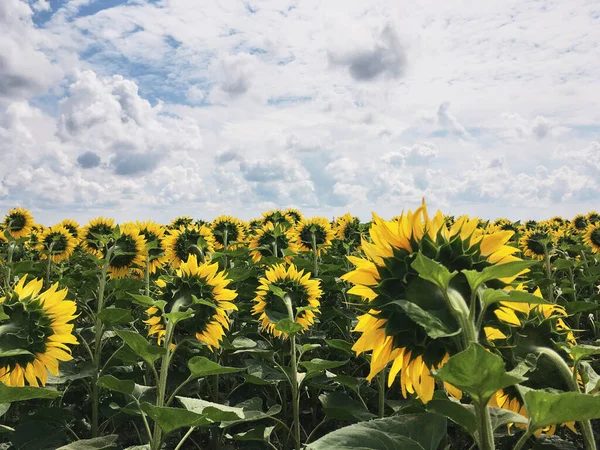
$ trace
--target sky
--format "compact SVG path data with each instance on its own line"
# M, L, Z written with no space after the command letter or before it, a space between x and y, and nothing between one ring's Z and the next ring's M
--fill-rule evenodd
M559 215L568 217L600 207L600 3L596 0L488 0L484 2L449 0L326 0L0 0L0 211L21 205L30 209L38 222L50 225L68 217L84 222L101 214L120 221L153 219L164 223L181 214L208 220L225 213L249 220L272 208L299 207L306 215L332 217L348 212L368 220L372 211L387 218L418 206L423 196L432 209L487 218L541 219Z

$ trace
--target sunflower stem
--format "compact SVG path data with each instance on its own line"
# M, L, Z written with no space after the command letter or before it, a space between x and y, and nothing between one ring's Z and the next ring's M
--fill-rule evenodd
M527 429L521 437L517 442L513 450L520 450L525 444L533 434L533 431Z
M169 366L171 357L171 343L173 338L174 328L173 321L167 320L164 340L163 345L166 351L161 360L161 365L157 390L156 407L163 407L165 404L165 400ZM154 425L154 430L151 448L153 450L159 450L162 442L162 431L157 422Z
M8 293L10 286L11 269L13 257L15 243L11 240L11 241L8 246L8 251L6 267L5 278L5 293Z
M149 251L146 259L145 270L145 296L148 297L150 296L150 256Z
M378 381L379 388L378 397L378 406L379 418L385 418L385 387L386 369L385 365L379 374Z
M478 422L478 429L480 432L480 440L481 438L480 446L481 450L494 450L495 446L493 434L493 429L491 423L491 418L489 412L489 406L485 405L476 404L477 416Z
M547 245L544 245L544 254L546 274L548 279L551 280L552 278L552 272L551 268L550 257ZM555 303L554 292L554 282L549 284L547 289L548 293L548 299L550 303Z
M301 446L299 413L299 393L297 365L296 342L295 333L290 336L290 347L291 369L291 382L293 410L293 427L295 446L295 450L300 450ZM290 320L295 321L295 316L292 305L291 299L287 293L284 297L284 302L286 306L288 314Z
M314 232L315 231L311 231L312 245L314 260L314 277L318 276L319 267L318 262L318 252L316 240L316 236Z
M228 231L227 226L224 230L223 243L224 250L226 253L228 246ZM228 259L227 255L224 255L224 269L226 270L228 267Z
M111 246L107 251L105 260L103 265L99 282L97 308L95 320L95 334L94 343L93 364L95 372L94 381L92 387L92 421L91 430L93 438L98 436L99 410L99 387L97 383L101 373L100 363L102 343L101 343L104 330L104 327L99 315L103 309L108 268L114 251L115 246Z
M545 347L537 347L536 349L539 354L547 357L555 366L558 370L571 391L581 393L577 380L574 378L573 373L568 365L560 355L555 350ZM597 448L595 442L590 420L580 421L584 443L584 448L587 450L596 450Z

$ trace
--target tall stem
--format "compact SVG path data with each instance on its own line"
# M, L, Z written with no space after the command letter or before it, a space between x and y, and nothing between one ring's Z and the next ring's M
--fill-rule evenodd
M314 261L314 277L318 277L318 268L319 270L318 263L318 251L316 241L316 237L314 232L311 232L312 244L313 253Z
M224 251L227 251L228 245L228 230L226 227L224 230L223 241L224 245ZM224 269L227 270L228 266L228 258L226 254L224 257Z
M544 245L544 253L546 273L548 280L552 280L552 275L550 259L549 252L547 246L548 245ZM554 292L554 284L553 282L549 284L547 289L548 293L548 299L550 303L555 303Z
M481 439L481 450L493 450L495 447L493 433L489 411L489 407L486 405L476 405L476 409L478 416L479 427Z
M291 375L290 379L291 383L293 408L293 430L295 445L295 450L300 450L301 446L299 414L299 392L297 366L296 339L295 334L290 336ZM295 317L290 297L286 294L284 297L284 302L286 306L290 320L295 321Z
M5 293L7 293L10 287L11 268L13 257L15 243L12 240L10 243L9 241L8 249L7 262L5 266L6 267L5 276Z
M536 349L540 354L545 356L550 359L558 370L571 391L580 393L578 382L573 376L571 369L561 356L555 351L546 347L537 347ZM584 448L588 450L595 450L597 449L590 420L580 422L582 430L582 434L584 439Z
M99 409L99 387L97 383L101 370L100 365L101 361L102 338L104 330L104 326L99 316L104 306L104 301L107 273L111 258L114 251L114 246L108 249L101 273L98 290L98 298L95 322L94 353L93 352L94 381L92 387L92 437L98 437Z
M378 385L379 390L378 394L378 410L380 419L385 417L385 392L386 370L386 365L379 374L378 379Z
M150 296L150 257L149 252L146 259L145 270L145 296L148 297Z
M157 392L156 407L163 407L165 404L165 400L169 366L171 357L171 345L174 329L173 323L169 320L167 320L165 338L163 343L166 351L161 360L161 366L159 376L159 380L157 388ZM162 431L157 422L155 422L151 450L159 450L162 442Z
M45 286L47 289L50 285L50 281L52 268L52 257L51 257L53 249L54 243L52 243L49 248L47 256L48 261L47 262L46 273Z

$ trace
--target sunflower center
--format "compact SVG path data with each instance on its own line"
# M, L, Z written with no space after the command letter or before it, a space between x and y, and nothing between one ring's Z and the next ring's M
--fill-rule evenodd
M8 216L7 220L7 224L10 230L14 232L22 230L25 226L27 222L27 218L22 214L17 212Z
M113 233L113 228L109 225L104 223L100 223L90 226L88 229L87 235L84 237L88 240L87 245L90 248L94 250L100 250L100 244L96 236L107 236Z
M164 251L162 247L162 243L156 234L146 229L140 230L140 234L144 237L147 243L149 244L155 241L157 242L156 247L149 249L148 252L151 260L155 259L163 255Z
M67 249L68 245L68 241L66 236L61 233L55 232L47 235L44 239L43 243L45 248L46 248L54 255L60 254L64 253Z
M137 242L130 236L126 234L122 234L117 240L115 244L116 248L115 257L114 255L109 265L116 268L122 268L129 267L139 253Z
M281 280L273 284L280 288L290 297L295 314L297 308L309 306L308 300L309 296L304 286L298 284L291 280ZM264 299L267 304L265 311L270 321L276 322L284 318L288 318L288 313L287 308L283 300L269 291ZM302 316L303 312L299 314Z
M19 300L18 296L14 295L3 302L2 308L8 319L0 322L0 334L2 338L0 349L5 356L0 357L0 367L5 366L13 367L18 364L23 367L34 361L36 353L45 353L48 339L55 332L51 326L52 321L45 313L38 301L23 302Z
M307 247L312 248L313 242L313 236L314 234L316 246L321 245L326 243L326 233L324 229L320 225L316 225L312 225L303 227L299 234L303 245Z
M544 246L540 240L546 239L548 236L544 233L532 233L526 241L526 245L528 250L529 250L536 255L545 255L545 250Z
M175 251L176 255L180 260L185 261L188 257L191 252L192 246L197 245L199 239L203 239L199 231L195 229L185 229L177 238L175 244Z
M596 246L600 247L600 228L596 228L591 232L590 237L591 242Z

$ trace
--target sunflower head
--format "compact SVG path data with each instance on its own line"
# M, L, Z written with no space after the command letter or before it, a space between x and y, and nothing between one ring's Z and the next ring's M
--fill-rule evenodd
M570 257L574 258L578 256L578 252L576 250L572 250L571 247L579 245L579 236L572 227L567 227L557 231L553 234L554 248L559 249L567 253Z
M348 243L353 242L357 245L360 243L361 233L360 219L351 215L352 214L348 213L336 219L334 227L334 234L337 239Z
M171 264L174 268L178 268L183 262L187 260L189 255L202 253L206 260L214 251L215 239L209 227L204 225L200 227L189 225L186 227L182 227L170 231L164 242L165 243L166 255Z
M53 262L57 263L67 259L71 256L77 244L76 240L68 230L62 224L58 224L46 229L41 235L37 247L41 254L42 259L49 257Z
M193 224L194 220L189 216L179 216L171 221L169 228L174 229L178 229L182 227L186 228L187 227Z
M574 231L581 232L585 231L588 225L588 220L586 216L582 214L578 214L572 219L571 223L571 227Z
M45 230L45 227L42 225L34 224L31 228L29 233L27 237L28 239L25 245L28 249L33 250L37 249L40 241L40 237Z
M239 243L243 242L245 238L245 228L243 223L238 219L228 215L224 215L216 218L211 225L211 229L214 236L216 249L222 249L226 247L233 248Z
M26 283L26 277L23 277L6 297L0 298L0 326L2 330L2 346L5 356L0 356L0 381L9 386L24 386L26 383L31 386L45 385L47 381L47 371L58 377L58 361L68 361L72 359L71 351L67 344L78 344L77 340L72 333L74 325L69 322L75 319L76 306L75 302L66 300L67 290L58 290L57 283L42 293L43 280L33 280Z
M126 224L118 226L118 235L114 241L110 243L108 248L113 250L109 263L108 272L111 279L123 278L127 277L131 274L131 270L142 267L146 260L147 251L145 238L133 224Z
M264 257L273 256L284 259L286 262L290 262L294 256L288 254L286 257L284 250L296 253L299 249L294 239L294 234L292 229L279 225L274 226L272 222L268 222L258 229L249 244L249 249L253 260L256 264Z
M459 350L454 339L448 336L432 340L423 328L413 321L408 313L413 308L417 307L437 316L450 331L460 329L442 293L434 284L422 279L412 265L419 253L443 265L451 272L460 272L451 281L450 286L465 298L470 298L471 292L465 277L460 271L467 269L480 271L489 266L519 260L513 255L518 249L505 245L512 236L513 231L499 231L489 234L478 227L480 221L462 216L451 227L447 226L443 215L439 212L431 219L424 204L414 212L409 211L396 221L385 221L375 215L370 232L370 240L362 239L363 257L347 257L357 268L341 277L355 286L347 292L359 296L368 301L368 312L360 317L355 331L362 333L353 348L358 354L372 350L370 380L389 363L393 361L388 379L390 385L401 370L401 385L404 393L414 393L425 402L431 400L435 384L429 370L441 366L448 358ZM490 287L500 287L512 281L513 277L488 283ZM447 388L454 396L461 394L447 384Z
M589 225L590 224L595 224L600 223L600 213L599 213L595 211L590 211L586 216Z
M293 225L299 222L303 219L303 215L298 209L294 208L288 208L283 212L286 219L291 225Z
M303 326L303 331L313 325L316 316L319 312L320 300L322 293L319 280L310 278L310 273L305 274L303 270L299 270L292 264L287 267L282 264L277 264L267 269L264 277L259 278L259 285L254 300L255 304L251 313L258 316L264 330L276 337L282 336L287 337L286 333L276 329L276 325L279 320L290 317L283 299L274 293L277 287L289 298L294 314L295 322ZM302 310L298 313L298 308L309 308Z
M584 242L589 245L593 253L600 253L600 222L594 224L590 224L587 229L584 238Z
M166 232L166 229L162 226L152 221L140 222L139 221L135 223L135 227L146 242L149 267L150 274L154 274L168 260L165 251L164 241Z
M81 236L83 248L89 253L99 258L103 258L103 250L108 242L112 239L115 228L113 219L109 218L98 217L98 218L93 219L85 226L81 232Z
M493 224L498 230L503 231L510 231L517 232L519 228L518 224L509 220L505 218L499 218L493 222Z
M294 228L294 239L300 250L301 251L313 251L313 245L315 245L319 255L327 250L327 249L331 244L335 236L334 232L329 221L327 219L320 217L315 217L310 219L304 219L297 224Z
M519 244L524 254L534 259L543 260L547 252L549 252L554 246L553 240L554 234L548 227L540 226L524 233L519 240Z
M274 209L266 212L263 212L262 217L263 215L262 221L263 225L270 223L274 225L274 226L279 225L286 226L284 227L289 227L291 224L286 216L285 212L278 209Z
M3 223L4 228L13 238L17 239L28 235L34 223L33 217L28 210L20 207L18 207L11 210L5 215Z
M69 219L65 219L59 224L61 225L69 231L69 232L74 238L78 240L80 237L81 231L79 223L73 220Z
M174 276L166 277L158 283L161 289L161 297L165 305L162 312L156 307L151 307L146 311L149 317L145 322L149 327L149 335L156 335L161 340L165 332L165 324L161 313L182 312L187 311L193 313L192 317L178 323L178 333L193 335L199 340L205 343L211 350L219 347L223 337L230 324L229 312L237 310L236 306L232 301L238 296L235 291L226 287L232 282L224 271L218 272L218 263L205 263L199 264L196 255L188 255L187 261L181 263Z

